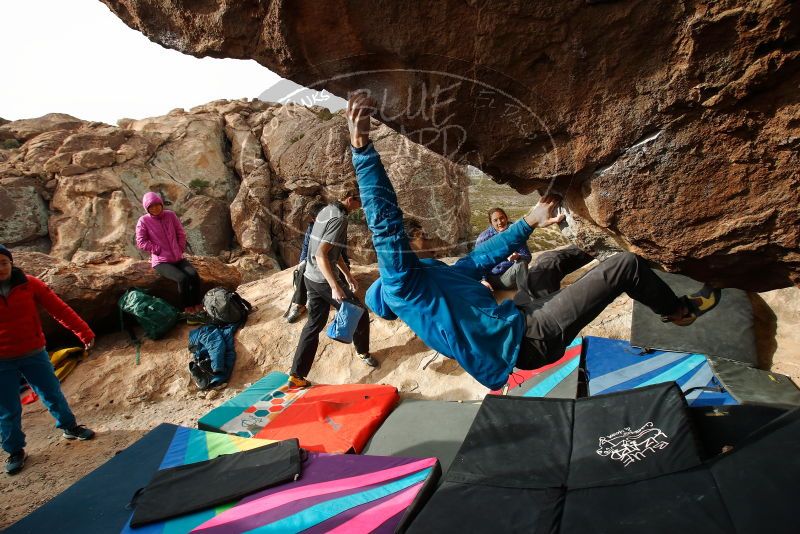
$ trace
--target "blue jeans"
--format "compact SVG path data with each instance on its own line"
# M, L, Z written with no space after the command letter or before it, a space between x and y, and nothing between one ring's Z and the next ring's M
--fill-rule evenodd
M21 424L22 416L22 408L19 391L20 377L24 377L56 420L58 428L70 428L76 425L76 420L62 392L47 352L44 350L32 356L13 359L0 359L0 432L3 450L10 454L23 449L26 443Z

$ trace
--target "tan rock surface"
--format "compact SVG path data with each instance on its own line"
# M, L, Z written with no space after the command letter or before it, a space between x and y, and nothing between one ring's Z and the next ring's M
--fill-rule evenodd
M185 0L101 0L126 23L164 46L197 56L252 59L297 83L344 97L351 90L367 86L379 99L383 121L415 140L458 161L468 161L524 192L551 187L565 194L573 216L575 241L600 253L609 248L626 247L672 270L727 286L760 291L800 284L800 191L797 187L800 93L800 4L791 0L769 0L588 2L584 0L479 3L454 0L430 3L293 2L247 0L211 4Z
M82 126L83 121L67 114L55 113L51 113L41 117L14 121L9 121L0 126L0 140L7 139L15 139L19 141L24 142L44 133L57 130L73 130Z
M313 203L335 199L343 183L354 180L344 119L322 109L244 100L220 100L187 111L175 110L164 116L138 120L121 119L118 126L86 122L66 123L45 119L9 122L3 126L8 131L26 131L28 140L17 149L3 150L0 165L0 186L32 201L37 196L49 203L46 218L47 234L33 228L30 201L24 204L25 216L7 224L8 244L20 243L68 261L82 251L140 258L147 257L134 246L134 227L143 212L140 201L145 191L157 191L182 220L188 233L189 252L198 255L255 256L239 263L249 267L248 280L264 274L267 266L296 264ZM406 153L402 161L386 161L398 189L404 192L403 208L422 219L431 234L439 236L446 251L454 251L468 234L469 214L464 171L424 148L407 149L405 139L385 127L379 145L386 154ZM364 227L352 233L356 260L375 261L370 240ZM43 239L33 242L31 231Z
M225 147L227 140L225 134L223 117L215 113L186 113L181 110L172 112L165 116L131 121L126 128L157 139L160 143L153 158L149 161L148 169L152 176L151 181L163 186L163 196L172 202L175 210L180 211L190 191L201 192L207 196L228 202L233 199L238 188L238 180L228 165L229 160Z
M265 162L261 167L252 171L243 179L237 194L230 206L230 222L237 240L243 249L257 253L266 253L272 250L272 229L274 216L270 210L271 200L270 188L271 184L271 174L268 166Z
M355 175L349 154L349 143L345 118L340 114L324 113L322 108L310 108L289 104L277 110L269 123L264 126L261 138L265 154L273 169L273 196L283 195L286 199L281 205L281 213L275 215L281 224L274 231L280 241L279 251L288 264L296 263L299 252L299 241L294 235L302 236L308 223L309 203L318 198L323 200L336 199L345 185L355 183ZM467 195L468 179L463 166L456 165L383 126L375 130L376 146L397 191L400 205L406 215L418 219L432 237L438 237L444 254L462 251L469 234L469 204ZM365 264L376 260L365 225L352 221L350 236L351 257Z
M800 288L786 288L750 296L753 301L756 320L757 343L759 355L759 366L793 377L800 385Z
M215 256L224 250L231 249L232 233L231 222L227 204L223 201L202 195L195 195L185 202L182 220L187 237L187 251L194 255L209 256Z
M48 212L46 204L35 188L30 186L16 187L7 187L0 184L0 243L10 247L39 239L48 236L47 226Z

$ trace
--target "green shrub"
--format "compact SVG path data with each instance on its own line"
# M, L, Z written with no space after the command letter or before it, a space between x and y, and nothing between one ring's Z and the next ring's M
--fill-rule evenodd
M19 141L15 139L7 139L3 141L2 146L5 149L16 149L20 147L21 145Z
M322 121L327 121L331 119L334 115L330 110L326 108L322 108L319 112L316 113L317 117Z
M347 215L348 222L359 225L366 225L366 218L363 209L358 209L351 212Z

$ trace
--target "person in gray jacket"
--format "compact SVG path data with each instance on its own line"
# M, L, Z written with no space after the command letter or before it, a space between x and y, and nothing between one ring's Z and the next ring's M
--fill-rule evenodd
M325 326L331 306L338 310L344 300L360 307L364 307L355 295L358 285L342 255L347 243L347 214L361 207L359 191L355 185L350 185L340 194L340 200L329 204L318 213L311 233L304 275L307 292L308 319L301 333L290 374L289 384L305 388L311 384L306 378L313 364L319 342L319 335ZM369 353L369 316L365 309L353 336L353 343L362 362L371 367L378 367L378 363Z

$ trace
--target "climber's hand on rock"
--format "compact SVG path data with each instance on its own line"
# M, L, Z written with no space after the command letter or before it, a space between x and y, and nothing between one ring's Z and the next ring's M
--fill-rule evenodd
M538 203L524 217L527 223L533 228L542 228L554 224L559 223L565 219L564 213L554 217L555 210L561 201L561 197L554 195L546 195L540 199Z
M353 92L350 96L348 102L346 115L350 134L350 140L353 147L360 148L369 143L370 121L370 117L375 114L377 107L377 101L371 97L369 91L365 89L361 89Z

